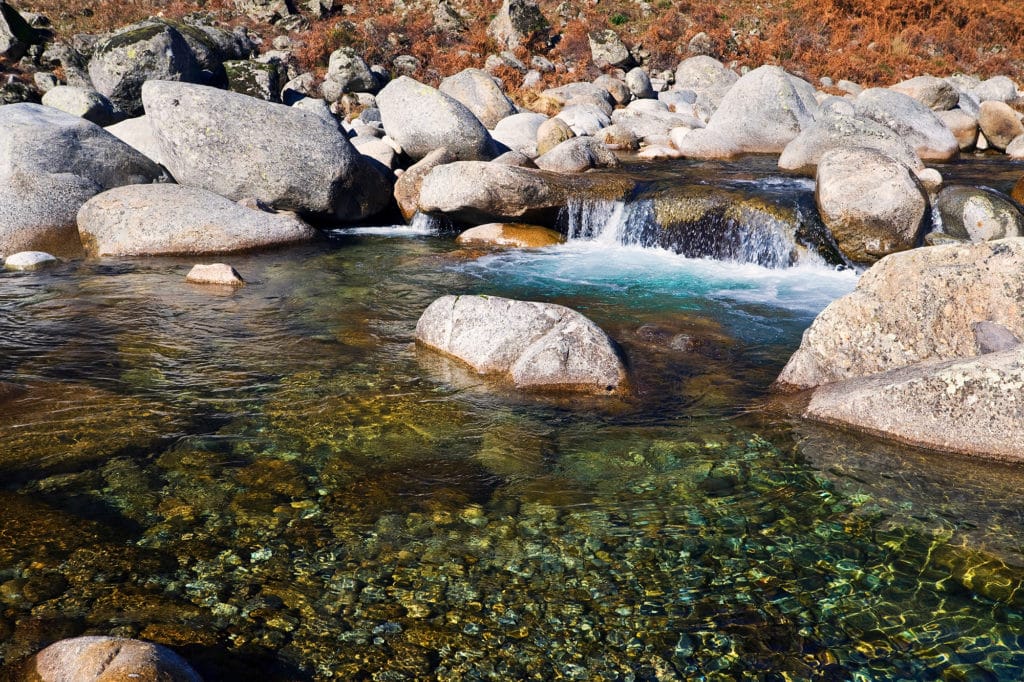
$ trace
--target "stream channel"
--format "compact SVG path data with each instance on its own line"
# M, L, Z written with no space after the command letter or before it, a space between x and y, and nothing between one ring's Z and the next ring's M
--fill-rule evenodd
M74 261L37 273L0 274L0 379L26 389L0 400L0 663L12 663L57 639L88 633L137 637L171 645L208 679L457 680L1017 680L1024 669L1024 469L938 453L922 452L803 422L769 407L769 386L820 309L855 286L858 274L807 248L803 235L815 233L812 180L779 176L771 158L726 164L664 163L625 169L647 180L644 198L628 204L572 205L562 212L568 243L536 251L466 249L424 227L333 230L315 244L212 259L234 264L249 285L228 293L184 283L192 258ZM412 344L416 319L432 300L448 293L497 295L565 304L589 316L621 344L635 378L636 397L609 403L518 395ZM737 197L703 227L669 238L650 230L651 197L673 196L676 207L709 190ZM949 182L1009 189L1022 165L976 159L938 168ZM717 236L693 247L705 227Z

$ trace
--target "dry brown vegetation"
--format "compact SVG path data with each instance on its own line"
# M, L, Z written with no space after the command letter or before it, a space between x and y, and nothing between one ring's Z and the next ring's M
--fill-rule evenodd
M557 0L540 0L557 42L549 49L539 37L516 51L520 59L536 53L548 55L560 68L545 78L550 84L597 75L589 59L588 31L613 26L627 44L644 48L650 55L645 64L653 71L672 68L687 55L687 43L697 32L707 33L717 57L736 66L777 64L809 79L828 76L870 84L886 84L924 73L943 75L958 72L987 76L1004 73L1021 83L1024 70L1024 1L1015 0L769 0L755 5L744 0L655 0L643 5L625 0L609 0L562 3ZM499 50L486 36L486 26L500 5L499 0L454 0L467 22L467 30L453 34L433 28L433 2L425 0L397 0L349 0L343 13L311 21L311 28L292 34L302 66L323 70L331 51L345 45L354 47L372 62L389 66L396 55L414 55L422 64L417 76L430 82L469 66L482 66L486 56ZM158 13L172 18L194 11L210 12L226 24L244 24L268 38L280 32L272 27L258 26L238 14L231 0L22 0L20 7L48 15L60 36L78 32L102 32ZM513 86L522 78L513 70L505 69L506 82ZM569 7L571 16L559 16L557 7Z

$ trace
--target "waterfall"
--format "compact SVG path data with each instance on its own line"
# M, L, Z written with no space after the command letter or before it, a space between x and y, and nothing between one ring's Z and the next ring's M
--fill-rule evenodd
M806 200L790 197L779 204L765 197L738 196L731 192L702 187L691 192L684 188L664 190L630 201L574 199L561 211L560 222L570 241L583 240L607 246L634 246L663 249L689 257L757 264L773 268L787 267L801 263L823 263L842 264L844 260L814 210L802 205Z

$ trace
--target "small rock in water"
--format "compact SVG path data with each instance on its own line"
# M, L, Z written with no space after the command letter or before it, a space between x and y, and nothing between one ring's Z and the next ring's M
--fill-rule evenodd
M558 233L545 227L518 223L489 223L471 228L460 234L455 241L460 244L475 244L484 243L499 246L507 246L521 248L538 248L556 245L564 241L563 237Z
M59 641L47 647L30 659L23 668L24 679L34 679L47 681L68 680L127 680L179 682L201 682L201 678L180 656L163 646L138 640L101 636L85 636Z
M209 284L229 286L242 286L246 283L241 276L231 265L220 263L212 264L197 264L191 269L186 278L187 282L198 284Z
M30 271L44 268L59 262L57 258L48 253L40 251L24 251L9 256L4 262L5 269L19 271Z

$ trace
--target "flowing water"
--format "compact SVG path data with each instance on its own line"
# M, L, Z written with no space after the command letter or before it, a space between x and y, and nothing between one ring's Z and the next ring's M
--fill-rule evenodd
M229 257L250 283L237 291L186 285L191 259L76 261L42 273L0 275L0 380L22 387L0 389L0 661L11 663L56 639L89 632L137 637L173 645L210 681L259 674L261 679L622 680L710 679L1018 680L1024 667L1024 473L1020 469L902 448L789 419L767 403L767 388L819 309L854 286L857 275L805 254L790 268L688 258L634 239L649 194L635 202L567 210L578 239L534 252L463 250L422 223L410 228L349 230L301 247ZM636 378L637 396L613 403L519 396L411 343L416 320L431 300L447 293L483 293L564 303L591 317L621 343ZM736 192L751 183L761 199L800 202L810 187L764 176L756 166L700 167ZM653 184L696 169L639 169Z

